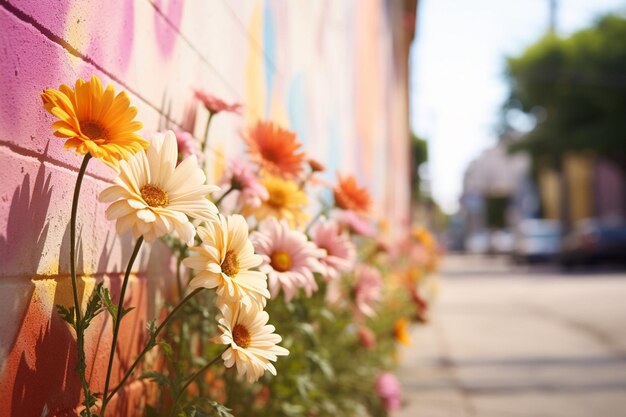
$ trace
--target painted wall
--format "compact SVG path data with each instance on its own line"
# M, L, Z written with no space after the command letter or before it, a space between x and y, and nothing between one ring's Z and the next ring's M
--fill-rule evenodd
M310 154L327 165L332 180L336 171L353 172L374 194L378 216L395 219L400 227L408 220L407 79L404 58L398 60L398 33L404 30L402 2L379 0L315 0L302 2L247 0L184 1L180 0L0 0L0 167L0 332L0 416L22 417L71 414L78 403L78 380L74 372L75 340L72 332L54 313L54 304L71 305L68 259L70 202L80 157L63 149L63 141L51 136L52 117L44 112L39 95L43 89L95 75L128 91L148 131L163 127L183 127L200 136L208 115L193 99L193 88L200 87L230 101L245 103L244 116L220 115L212 125L213 152L208 175L214 179L223 167L225 157L241 151L240 129L260 118L276 119L296 131ZM105 280L116 295L132 243L129 236L117 237L112 224L104 218L105 206L96 202L96 196L113 176L111 170L94 160L83 183L79 213L79 273L83 275L81 293L85 302L97 280ZM143 251L131 281L130 303L139 306L124 321L120 353L122 363L135 355L144 336L130 330L144 328L143 323L166 298L171 265L163 263L159 244ZM97 391L103 380L105 355L110 341L111 323L102 319L90 326L86 340L90 374ZM111 410L111 415L129 415L141 408L145 387L136 380Z

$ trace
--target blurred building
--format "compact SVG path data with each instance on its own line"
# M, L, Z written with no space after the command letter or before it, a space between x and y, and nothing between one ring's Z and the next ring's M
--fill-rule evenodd
M581 220L592 218L603 220L626 219L626 181L625 176L621 169L612 162L604 158L599 158L587 153L569 153L563 158L561 166L562 170L558 170L545 164L539 166L538 175L538 180L542 206L543 218L561 220L566 226L571 226Z
M513 136L502 137L497 144L483 151L481 155L471 162L464 173L462 194L460 200L460 211L458 220L462 225L463 239L467 239L476 234L501 229L509 229L522 219L533 217L538 214L539 204L536 188L529 175L530 167L530 158L523 153L510 154L508 148L511 142L517 139Z

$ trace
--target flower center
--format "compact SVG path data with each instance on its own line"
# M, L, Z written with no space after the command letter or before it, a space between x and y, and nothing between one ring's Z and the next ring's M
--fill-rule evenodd
M276 208L280 208L284 207L287 200L287 195L283 190L279 189L275 189L273 190L269 190L269 197L267 202L271 207Z
M226 251L226 253L223 261L221 265L222 272L230 277L236 276L239 271L239 264L237 256L233 250Z
M242 180L236 176L233 176L231 180L231 187L235 190L243 190L244 188L244 184Z
M234 326L232 332L233 340L237 346L242 348L246 348L250 345L251 339L250 333L246 327L240 324Z
M155 185L150 184L146 184L141 188L140 192L142 197L146 203L151 207L162 207L167 205L169 201L166 193L159 187Z
M80 128L83 134L88 137L92 140L106 140L106 132L104 128L97 122L91 121L80 122Z
M273 253L271 257L271 265L273 269L279 272L284 272L289 270L292 264L291 256L287 253L282 251L278 251Z

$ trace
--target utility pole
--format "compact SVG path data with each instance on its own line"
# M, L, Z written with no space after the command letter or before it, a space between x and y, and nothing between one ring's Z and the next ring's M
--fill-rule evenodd
M556 32L557 16L558 4L558 0L548 0L549 6L549 32L553 34L557 33Z

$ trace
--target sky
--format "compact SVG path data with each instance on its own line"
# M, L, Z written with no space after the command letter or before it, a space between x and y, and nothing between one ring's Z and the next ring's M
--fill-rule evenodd
M411 126L414 132L429 141L429 161L422 173L428 175L432 195L446 213L453 214L458 208L458 200L461 194L463 173L470 161L496 142L495 128L499 117L499 109L508 93L504 72L505 57L519 55L528 45L541 37L549 26L549 0L419 0L416 37L411 50ZM606 11L626 11L626 0L558 0L556 19L557 34L566 35L592 24L595 18Z

